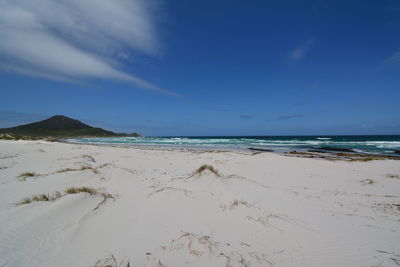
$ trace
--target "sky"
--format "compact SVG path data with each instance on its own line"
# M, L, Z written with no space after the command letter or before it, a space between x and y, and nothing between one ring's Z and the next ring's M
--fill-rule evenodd
M202 1L164 0L0 0L0 127L10 127L43 119L56 114L68 116L92 125L119 132L137 132L149 136L286 135L400 134L400 0L364 0L360 1L322 0L305 1L251 0L206 0Z

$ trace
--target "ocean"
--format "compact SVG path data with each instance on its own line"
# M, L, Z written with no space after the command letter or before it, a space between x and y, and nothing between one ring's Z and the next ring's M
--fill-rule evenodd
M335 148L344 149L350 149L356 152L366 153L393 154L396 150L400 150L400 135L363 135L355 136L350 136L211 136L193 137L189 136L185 137L129 137L107 138L87 138L67 139L66 141L74 143L93 144L130 145L134 146L157 147L165 147L188 148L242 150L252 148L265 149L269 149L279 153L296 150L297 151L307 151L307 150Z

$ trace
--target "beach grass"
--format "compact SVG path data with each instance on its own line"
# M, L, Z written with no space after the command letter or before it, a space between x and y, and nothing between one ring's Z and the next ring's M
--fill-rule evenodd
M193 172L192 176L196 175L200 175L205 171L207 170L211 172L217 176L217 177L221 177L222 176L218 170L214 167L211 165L204 164L202 165L197 169Z
M95 263L94 267L131 267L131 265L129 261L126 262L117 260L117 258L112 254L110 254L110 255L100 260Z
M25 198L16 204L17 206L27 204L29 204L33 202L50 201L54 201L58 199L67 195L72 194L86 193L92 196L97 195L103 197L104 199L115 198L112 194L105 192L101 192L96 189L95 189L91 187L84 186L80 187L71 187L67 189L62 193L59 191L49 194L40 194L34 195L30 197Z
M24 178L29 177L33 177L38 175L34 172L23 172L25 173L21 173L18 177Z

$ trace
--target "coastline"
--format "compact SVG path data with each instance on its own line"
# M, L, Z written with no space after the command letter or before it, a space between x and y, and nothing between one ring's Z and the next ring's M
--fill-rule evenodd
M207 149L240 150L254 149L282 153L294 151L309 152L327 152L364 153L391 156L400 156L400 135L372 136L361 136L332 136L328 137L312 136L217 136L209 137L205 136L187 137L149 137L127 138L85 138L65 139L70 142L77 143L112 144L137 145L141 146L197 148Z
M334 161L292 157L271 153L247 153L231 151L169 148L149 148L126 146L76 144L40 141L0 141L0 199L0 265L11 266L97 266L102 266L112 254L119 263L129 261L132 266L241 266L245 263L250 266L377 266L395 266L400 259L397 249L400 238L399 214L400 194L400 163L393 160L374 160L366 162ZM27 204L15 205L25 198L40 194L51 195L61 191L59 198L47 201L33 201ZM84 186L94 188L96 193L83 192L71 194L64 193L66 189ZM218 175L208 170L195 173L204 164L214 167ZM21 177L25 173L33 173L32 176ZM112 196L105 199L106 192Z
M260 153L272 153L290 157L311 158L315 159L347 161L360 161L383 160L389 159L390 160L400 160L400 156L398 153L392 154L384 153L358 152L352 149L342 149L334 148L331 150L328 148L322 148L318 150L314 149L286 150L275 150L263 148L256 148L252 147L244 148L220 148L216 147L186 146L162 145L150 145L115 143L90 143L67 141L70 139L59 139L58 142L70 144L83 145L87 145L131 148L155 150L163 150L172 151L170 150L187 151L208 153L233 152L242 153L252 155Z

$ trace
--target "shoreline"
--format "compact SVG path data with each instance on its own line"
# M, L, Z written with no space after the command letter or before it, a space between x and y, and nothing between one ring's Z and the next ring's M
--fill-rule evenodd
M156 150L168 150L189 151L212 152L230 152L243 153L251 155L257 153L271 153L284 156L293 157L309 158L329 160L359 161L378 160L400 160L400 155L395 154L363 152L358 152L353 149L339 149L332 148L332 150L324 149L317 150L308 148L293 150L275 150L271 149L250 147L246 148L227 148L197 147L165 145L144 145L132 144L128 145L124 144L98 143L71 142L63 139L59 139L58 142L70 144L83 145L105 146L114 147L119 147L143 149Z
M324 138L313 136L303 136L299 137L293 136L276 137L262 136L224 137L225 136L213 137L151 137L129 138L91 138L65 139L70 142L79 143L120 144L146 146L153 146L187 148L192 148L226 150L245 150L249 149L266 150L272 150L276 153L282 153L295 151L308 152L326 152L363 153L390 156L400 156L400 135L398 136L375 136L375 138L368 136L333 136L330 138Z

